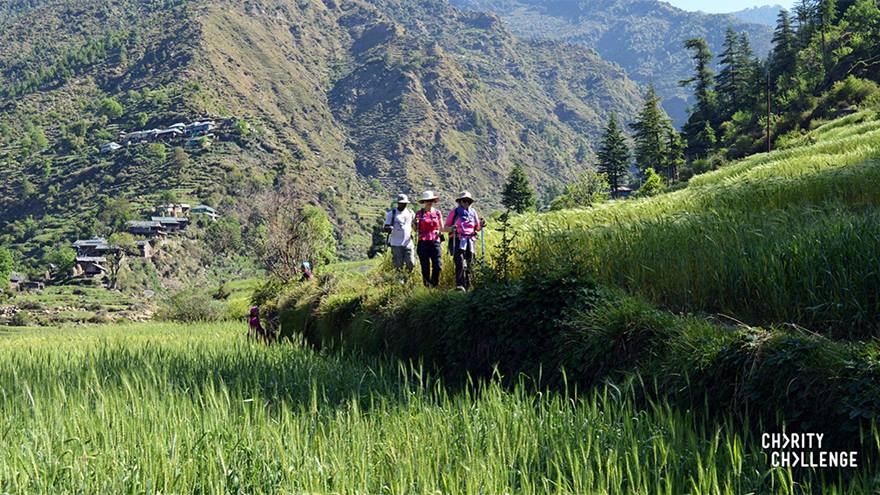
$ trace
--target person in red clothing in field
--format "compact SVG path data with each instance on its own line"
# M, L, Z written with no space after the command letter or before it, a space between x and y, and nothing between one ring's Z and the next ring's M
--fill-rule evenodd
M417 253L419 258L423 282L426 287L438 287L440 275L442 268L441 264L443 219L442 214L435 206L440 198L431 190L424 192L419 201L422 207L416 214L414 221L418 236Z
M264 328L261 324L259 313L259 308L255 306L251 308L248 320L249 326L248 337L257 340L261 340L267 343L272 343L275 339L275 332L270 328Z

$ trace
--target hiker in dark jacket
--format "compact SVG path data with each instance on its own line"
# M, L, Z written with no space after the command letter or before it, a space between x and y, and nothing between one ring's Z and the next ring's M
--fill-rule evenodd
M248 337L263 341L267 343L272 343L275 339L275 334L273 330L265 328L261 325L259 314L259 308L255 306L250 309Z
M248 338L252 338L258 340L263 338L264 334L264 330L261 324L259 316L259 308L255 306L251 308L248 320L249 325L248 332Z
M458 206L450 212L445 223L446 230L450 232L450 251L453 256L455 267L455 277L457 290L466 291L470 288L470 273L475 251L475 239L484 226L484 222L473 207L474 199L468 191L463 191L456 200Z
M423 283L427 287L438 287L441 270L442 244L443 217L441 211L434 207L440 198L431 190L424 192L419 201L422 207L416 214L415 223L418 237L417 252L419 258Z

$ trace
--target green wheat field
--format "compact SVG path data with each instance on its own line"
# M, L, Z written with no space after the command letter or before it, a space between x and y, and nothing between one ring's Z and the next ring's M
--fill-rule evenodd
M0 493L640 493L644 494L810 492L817 487L798 484L790 471L771 468L756 439L738 432L747 431L727 420L707 422L699 411L681 411L659 402L636 407L633 392L612 385L579 397L575 392L545 392L526 382L510 389L493 382L452 388L428 377L417 367L337 354L321 354L296 344L267 347L246 341L241 323L191 325L153 324L0 333L0 438ZM815 479L825 493L861 493L871 480L856 474L845 480L833 479Z

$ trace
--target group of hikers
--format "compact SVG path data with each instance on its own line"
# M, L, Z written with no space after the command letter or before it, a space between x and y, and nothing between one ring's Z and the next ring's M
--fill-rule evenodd
M406 194L397 195L397 207L388 211L384 225L392 255L392 262L395 269L410 272L415 268L415 255L418 254L423 282L426 287L437 287L440 281L444 234L449 234L448 252L453 257L455 268L455 281L458 291L467 291L470 287L470 275L476 252L476 239L486 224L473 207L475 200L469 191L462 191L456 199L457 206L445 218L436 205L441 198L431 190L424 192L419 200L421 208L416 212L409 208L410 200ZM263 326L260 319L259 307L251 307L248 317L248 337L268 343L274 342L277 336L273 328ZM311 280L313 276L310 262L304 261L300 267L303 281ZM414 248L413 228L417 235L417 242Z
M384 224L384 231L389 234L388 241L392 254L392 263L395 269L400 270L412 271L415 265L414 254L418 254L423 282L426 287L438 287L442 265L442 252L445 232L449 234L448 250L454 261L455 269L455 283L458 291L467 291L470 287L470 274L476 251L476 239L485 225L485 221L481 219L473 206L475 200L468 191L461 192L456 199L457 207L450 211L444 220L443 214L437 207L440 197L431 190L424 192L419 200L421 207L416 213L409 208L410 200L406 194L398 194L397 207L388 211ZM414 250L412 230L416 228L417 240Z

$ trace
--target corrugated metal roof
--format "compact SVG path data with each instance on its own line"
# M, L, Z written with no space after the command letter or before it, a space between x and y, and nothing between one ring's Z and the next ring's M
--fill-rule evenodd
M125 224L129 227L138 228L156 228L161 227L161 223L158 221L140 221L134 220L136 221L129 221Z

